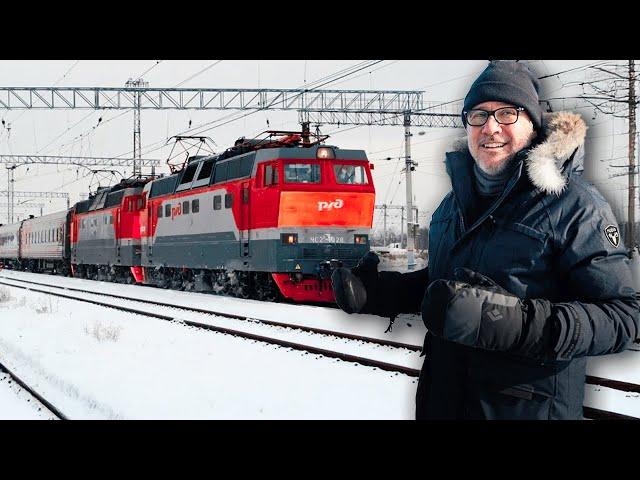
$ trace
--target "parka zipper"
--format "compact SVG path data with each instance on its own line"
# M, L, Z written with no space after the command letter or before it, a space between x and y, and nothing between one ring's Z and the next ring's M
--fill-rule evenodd
M460 243L472 232L482 224L487 218L493 214L511 192L521 177L523 165L524 164L520 163L517 173L511 180L497 201L466 231L464 229L461 236L453 245L451 251L453 252ZM454 195L463 227L464 225L461 207L454 190Z

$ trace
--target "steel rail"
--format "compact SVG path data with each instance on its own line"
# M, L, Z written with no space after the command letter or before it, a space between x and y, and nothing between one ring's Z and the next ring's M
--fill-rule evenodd
M17 374L2 363L0 363L0 371L6 373L21 387L25 390L42 404L52 413L57 417L62 420L69 420L61 411L48 401L41 395L32 388L17 375Z

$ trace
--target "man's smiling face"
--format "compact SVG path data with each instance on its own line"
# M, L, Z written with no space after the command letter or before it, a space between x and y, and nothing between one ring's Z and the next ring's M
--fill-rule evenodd
M480 168L485 172L493 175L501 173L507 168L517 152L529 146L537 135L526 111L521 111L516 122L508 125L498 123L493 116L489 116L485 124L481 126L475 126L467 125L468 143L469 151ZM513 107L514 105L502 102L491 101L478 104L473 108L490 111L505 107Z

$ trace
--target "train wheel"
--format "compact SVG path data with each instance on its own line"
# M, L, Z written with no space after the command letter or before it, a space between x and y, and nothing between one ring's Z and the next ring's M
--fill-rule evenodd
M277 287L270 274L260 272L255 274L254 282L255 286L256 296L257 299L262 301L273 302L277 300L279 292Z
M251 298L252 288L251 275L245 272L232 272L229 274L230 280L230 286L231 284L230 293L234 296L240 298L247 299Z

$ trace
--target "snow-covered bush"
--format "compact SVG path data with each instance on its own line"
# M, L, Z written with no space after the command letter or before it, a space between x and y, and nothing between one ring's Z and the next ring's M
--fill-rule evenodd
M10 293L10 291L6 288L0 288L0 303L10 302L13 298Z
M41 299L36 303L31 305L31 307L37 314L53 313L57 312L58 308L58 302L54 305L52 301L52 297L48 297L45 299Z
M95 322L91 327L85 323L84 329L85 333L94 337L100 342L105 341L117 341L120 335L121 327L110 325L105 325L100 322Z

